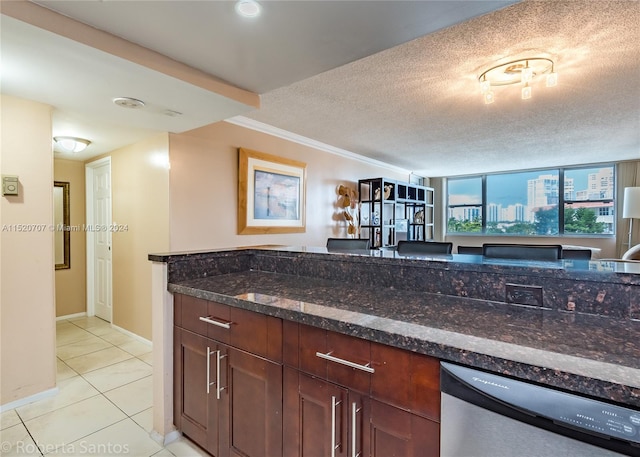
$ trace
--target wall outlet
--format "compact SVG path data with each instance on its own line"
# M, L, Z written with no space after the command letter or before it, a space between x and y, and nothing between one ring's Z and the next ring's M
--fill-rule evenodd
M543 307L543 290L542 286L525 285L506 283L506 303L509 303Z

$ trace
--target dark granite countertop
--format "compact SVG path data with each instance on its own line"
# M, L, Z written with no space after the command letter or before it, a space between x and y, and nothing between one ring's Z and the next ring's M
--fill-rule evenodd
M181 293L328 329L448 360L633 406L640 407L640 321L584 314L447 295L350 283L348 275L344 280L326 279L260 271L242 271L195 279L179 280L169 284L169 292ZM149 260L162 261L161 256Z
M264 245L201 251L191 251L167 253L156 253L147 255L150 261L171 264L197 261L209 258L212 254L221 256L252 255L259 253L268 253L275 256L303 258L321 256L340 262L347 258L351 263L384 264L401 262L406 265L429 263L430 268L439 268L445 270L453 268L462 271L509 271L513 272L534 270L540 274L569 279L590 279L640 285L640 262L622 262L608 259L586 260L533 261L527 260L488 258L478 255L459 254L441 255L401 255L390 249L380 249L361 251L329 251L324 247Z

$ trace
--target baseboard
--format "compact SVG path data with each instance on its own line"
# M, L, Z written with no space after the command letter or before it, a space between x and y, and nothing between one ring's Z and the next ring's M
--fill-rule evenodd
M38 393L0 406L0 413L4 413L6 411L12 410L25 405L47 398L57 395L59 391L59 387L55 387Z
M84 312L80 312L82 313L77 313L61 316L56 317L56 321L66 320L71 319L83 317L86 317L88 313Z
M177 430L173 430L165 435L159 433L154 430L153 429L150 433L151 438L155 441L163 446L165 446L170 443L174 442L182 436L181 432Z
M152 348L152 341L146 339L130 331L116 325L112 323L111 326L115 329L138 341L147 345Z

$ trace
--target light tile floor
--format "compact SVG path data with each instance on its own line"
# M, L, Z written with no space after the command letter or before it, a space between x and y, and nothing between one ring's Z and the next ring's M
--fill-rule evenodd
M150 347L111 327L109 323L95 317L85 317L57 322L57 395L2 413L0 433L0 456L79 456L188 457L209 455L186 439L182 438L164 447L149 437L152 426L152 360Z

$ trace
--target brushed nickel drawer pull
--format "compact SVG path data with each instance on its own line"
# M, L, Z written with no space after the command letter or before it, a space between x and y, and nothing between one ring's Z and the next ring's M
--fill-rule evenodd
M341 445L336 443L336 424L337 420L336 415L337 406L338 406L343 402L337 400L336 396L332 396L331 399L331 457L336 457L336 451Z
M206 372L207 370L206 377L206 391L208 395L210 392L210 386L216 383L214 382L210 382L210 359L211 355L215 353L215 351L211 351L210 347L207 347L207 351Z
M357 415L361 410L361 408L358 408L356 402L353 402L352 405L352 457L360 457L361 453L357 452Z
M216 326L223 328L228 329L232 328L229 326L233 323L231 322L221 322L214 320L210 316L204 317L200 316L199 320Z
M216 350L216 366L217 370L216 377L216 396L217 400L220 400L221 396L221 391L225 390L227 388L225 387L221 387L220 382L220 373L221 359L225 358L228 356L226 354L222 355L220 350Z
M374 373L376 370L368 365L370 364L362 365L330 355L333 353L332 352L326 353L316 352L316 356L323 359L340 364L356 369L370 373Z

